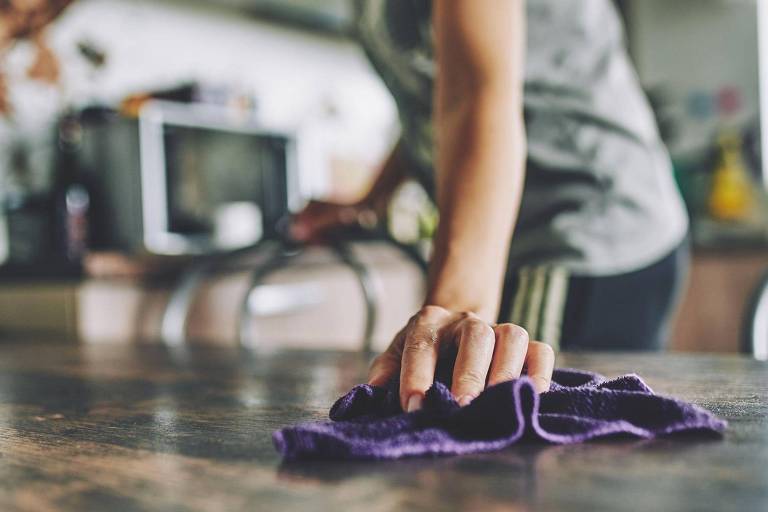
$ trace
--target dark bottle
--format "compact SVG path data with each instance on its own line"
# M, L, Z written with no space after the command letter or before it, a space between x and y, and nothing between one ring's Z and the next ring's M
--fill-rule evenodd
M58 123L57 138L57 156L54 168L54 176L52 194L53 209L52 238L55 249L54 257L71 269L79 268L89 247L91 211L91 189L86 175L78 164L78 151L82 136L82 129L79 118L76 114L64 114Z

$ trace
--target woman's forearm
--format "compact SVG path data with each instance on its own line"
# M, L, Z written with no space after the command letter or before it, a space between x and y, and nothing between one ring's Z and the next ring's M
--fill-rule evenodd
M440 219L430 271L430 281L427 303L441 306L451 310L472 311L489 321L495 320L500 298L509 245L519 204L523 180L524 133L521 120L511 112L504 113L496 110L500 102L512 100L488 97L478 98L467 106L465 112L451 112L445 122L439 186L439 199Z
M507 3L509 25L506 31L488 35L489 40L466 44L460 36L466 23L483 22L471 16L481 10L454 12L469 4L464 2L438 2L435 16L448 18L437 22L438 48L443 51L438 56L439 73L436 84L435 123L436 131L438 203L440 219L430 271L430 280L427 302L456 311L473 311L488 321L496 321L509 245L518 210L523 183L525 155L525 136L522 112L523 24L522 2ZM503 65L487 55L487 45L506 49Z
M364 206L375 210L380 213L384 210L389 202L398 186L404 181L408 171L405 159L403 153L402 142L398 140L396 144L393 148L384 162L369 191L360 202Z

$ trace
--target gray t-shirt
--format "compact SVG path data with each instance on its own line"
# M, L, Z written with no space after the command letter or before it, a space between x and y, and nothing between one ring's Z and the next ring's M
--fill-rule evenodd
M510 251L510 266L562 265L573 273L593 276L612 275L640 269L662 258L681 243L687 231L687 216L672 176L671 163L660 137L650 108L626 53L620 19L610 0L527 0L527 46L524 91L524 107L528 149L526 179L520 213ZM358 36L371 61L394 96L401 118L403 142L416 170L424 178L431 178L434 158L431 120L433 83L435 75L429 0L358 0Z

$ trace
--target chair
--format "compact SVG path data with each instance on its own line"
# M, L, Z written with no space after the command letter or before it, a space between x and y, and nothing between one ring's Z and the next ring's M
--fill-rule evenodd
M341 263L353 271L358 282L365 304L366 317L362 343L364 352L370 352L374 328L376 324L376 307L378 299L368 268L356 258L346 243L339 242L333 244L329 247ZM252 320L252 315L249 306L249 298L252 291L272 272L284 266L301 253L302 248L289 245L284 245L265 264L253 270L247 291L241 302L239 333L239 344L243 346L253 346L249 331Z
M182 346L187 340L187 322L192 303L198 290L210 275L225 269L236 258L249 253L254 254L259 253L266 256L263 262L252 269L247 290L241 301L238 334L239 345L250 347L254 345L250 335L253 319L252 313L249 307L249 298L253 290L257 288L268 275L292 263L296 257L302 254L304 248L284 239L265 241L250 247L231 252L202 258L183 274L172 291L161 321L161 339L164 344L171 346ZM338 241L328 245L327 249L333 254L338 262L352 271L358 283L365 305L365 321L361 350L369 353L372 348L372 337L377 320L376 313L379 300L372 279L370 269L356 257L348 241ZM426 263L415 248L395 241L383 229L366 233L358 239L384 241L405 255L409 260L417 265L426 278Z

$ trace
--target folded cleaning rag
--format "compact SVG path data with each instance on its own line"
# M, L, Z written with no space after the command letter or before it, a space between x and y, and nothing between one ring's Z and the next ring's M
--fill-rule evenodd
M559 369L554 372L550 391L537 395L530 378L524 377L489 387L465 407L460 407L450 393L449 387L438 379L426 394L422 410L405 414L400 407L396 381L385 387L358 385L334 404L330 412L331 421L306 423L276 431L273 436L275 446L286 460L311 459L392 459L417 456L461 454L499 450L525 439L561 444L576 443L605 436L628 435L646 439L681 432L722 433L728 424L704 409L677 399L655 395L639 376L632 374L608 380L598 374L572 369Z

